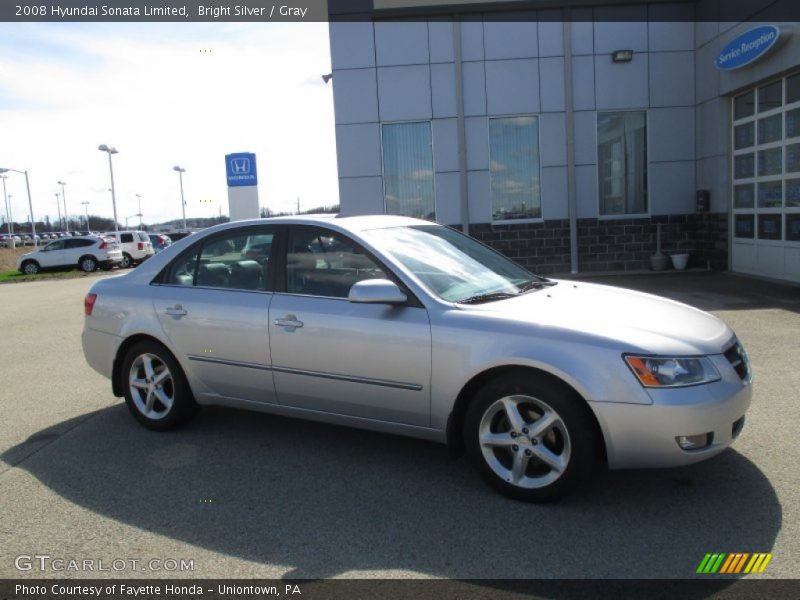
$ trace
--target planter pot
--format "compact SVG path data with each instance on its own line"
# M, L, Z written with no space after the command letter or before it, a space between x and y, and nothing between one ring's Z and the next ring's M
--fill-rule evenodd
M658 253L650 256L650 261L651 269L655 271L659 271L664 270L667 268L669 261L669 257L666 255Z
M689 257L689 253L682 253L680 254L672 254L671 258L673 266L676 270L684 270L687 265Z

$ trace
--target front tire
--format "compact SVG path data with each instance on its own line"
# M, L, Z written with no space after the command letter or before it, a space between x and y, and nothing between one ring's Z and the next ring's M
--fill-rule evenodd
M188 422L195 414L197 406L181 367L167 349L154 341L144 341L134 345L127 353L123 362L121 375L126 403L133 416L146 428L159 431L175 428Z
M24 274L29 275L35 275L39 273L40 267L38 263L34 261L27 261L22 264L22 269Z
M464 425L465 446L474 466L489 484L503 494L517 500L540 503L559 500L588 478L597 462L597 446L596 429L584 401L568 386L532 375L520 373L501 377L490 382L477 393L466 414Z

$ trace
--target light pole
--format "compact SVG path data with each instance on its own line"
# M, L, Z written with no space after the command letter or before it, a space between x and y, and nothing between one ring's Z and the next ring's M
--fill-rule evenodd
M7 198L8 200L8 207L9 215L13 221L13 216L11 213L12 198L12 194L8 194ZM13 226L13 222L12 220L11 231L11 235L14 235Z
M59 222L59 226L63 228L63 223L61 215L61 210L59 198L60 194L57 192L53 195L55 195L58 213Z
M188 231L186 219L185 208L186 203L185 203L183 187L182 180L182 174L187 170L179 166L174 166L172 169L179 173L180 186L182 206L183 216L183 230Z
M105 152L108 154L111 183L112 202L113 206L115 232L119 232L117 217L117 213L115 197L115 190L113 170L112 159L112 155L118 153L118 151L115 147L111 147L103 143L102 145L98 146L98 150Z
M65 188L66 182L62 181L57 182L61 187L62 191L61 195L64 208L64 219L66 224L66 228L69 229L68 212L66 203Z
M11 213L10 209L9 196L7 195L6 184L7 175L3 174L0 177L3 182L3 186L4 198L6 213L6 219L8 228L8 232L11 237L13 234L13 230L11 222Z
M25 177L27 194L29 202L31 234L34 246L38 245L37 243L35 229L32 204L29 181L28 172L27 170L23 171L7 168L0 168L0 174L8 172L14 172L24 174Z
M84 205L85 213L86 227L87 231L91 231L88 214L88 205L91 203L88 201L82 201L81 204Z
M135 194L136 197L138 201L138 211L137 216L139 216L140 224L140 230L142 230L143 226L142 220L141 199L141 194Z

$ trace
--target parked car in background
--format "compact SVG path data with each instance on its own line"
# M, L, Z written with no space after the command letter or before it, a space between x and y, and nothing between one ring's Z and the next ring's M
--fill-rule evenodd
M740 435L752 396L752 376L747 355L731 328L713 315L668 299L614 287L540 277L459 231L418 219L381 215L357 217L290 217L236 222L212 227L164 251L131 274L95 282L85 300L84 353L91 367L110 379L114 396L123 397L134 418L147 428L164 431L189 421L199 404L217 404L419 437L448 444L457 452L466 452L481 476L501 493L525 501L542 502L560 499L604 463L613 469L688 465L718 455ZM247 255L258 248L260 262Z
M111 239L89 236L59 239L48 243L41 249L19 256L17 260L17 268L20 272L31 275L45 269L74 267L86 272L92 272L99 268L107 270L122 262L122 253L117 242Z
M178 241L192 234L192 232L188 232L182 231L184 232L171 232L167 234L170 238L173 243Z
M149 233L148 235L152 245L155 253L158 253L167 247L172 244L171 238L165 234L153 233Z
M0 238L0 244L4 247L9 247L9 240L13 238L14 242L15 242L15 246L23 245L23 239L18 235L14 234L13 236L8 234L3 234Z
M155 254L154 248L146 232L134 230L109 232L104 235L115 239L120 246L123 256L121 267L126 268L132 267L143 262Z
M22 236L22 241L24 245L32 245L36 244L37 245L41 243L41 238L38 233L32 237L31 234L26 234Z

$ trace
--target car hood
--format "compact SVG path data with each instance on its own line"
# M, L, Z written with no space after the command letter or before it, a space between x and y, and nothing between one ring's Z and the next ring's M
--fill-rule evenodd
M717 317L696 308L665 298L617 287L563 280L554 286L532 291L513 298L464 307L469 311L536 327L538 335L547 334L571 338L593 338L598 343L615 347L622 351L678 355L719 354L734 335L731 329Z

